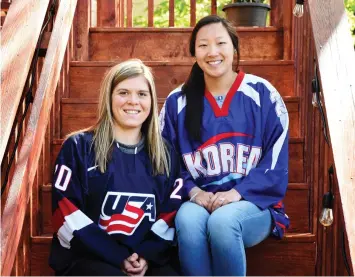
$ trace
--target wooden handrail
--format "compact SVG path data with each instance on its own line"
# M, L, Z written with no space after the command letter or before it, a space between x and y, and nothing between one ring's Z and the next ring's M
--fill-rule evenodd
M19 104L24 88L32 60L34 52L44 20L49 2L49 0L30 0L26 1L13 1L7 14L5 22L1 32L2 39L1 40L1 94L1 113L0 120L1 124L0 133L0 163L2 162L11 131Z
M60 2L46 56L43 66L38 86L27 127L22 146L19 153L18 161L16 165L14 175L11 181L8 195L1 220L2 231L1 234L1 265L2 263L1 276L10 276L15 258L22 230L24 219L26 212L26 206L29 200L31 189L36 171L47 125L50 117L50 113L67 45L75 11L77 0L68 1L64 0ZM14 219L16 219L16 224L14 224Z
M355 82L354 78L355 74L355 54L353 47L348 20L345 10L343 0L329 0L325 1L313 0L308 0L309 9L318 61L320 78L321 81L332 150L333 154L344 217L346 230L350 252L351 264L353 269L355 269L355 221L354 217L355 211L355 151Z

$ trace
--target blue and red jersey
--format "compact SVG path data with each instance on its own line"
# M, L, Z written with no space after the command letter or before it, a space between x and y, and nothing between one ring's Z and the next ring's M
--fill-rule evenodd
M104 173L100 172L99 168L95 163L95 155L92 143L93 133L84 132L70 137L64 143L56 161L52 190L53 223L54 231L50 259L50 265L56 271L63 271L76 261L88 255L93 256L120 268L122 262L134 252L143 257L150 262L161 264L165 263L169 257L168 253L170 248L174 243L174 236L175 230L173 225L175 214L181 203L181 195L182 179L179 179L180 171L180 166L177 155L170 146L170 162L171 168L169 177L165 174L153 176L152 166L144 144L132 151L124 151L117 142L113 145L111 158Z
M234 188L241 194L242 198L253 203L262 209L269 209L274 219L273 235L281 238L289 225L289 220L284 210L283 199L285 195L288 183L288 159L289 119L287 109L278 91L266 80L256 76L239 72L221 107L217 104L216 100L210 92L206 90L205 92L201 130L202 136L201 141L191 140L185 127L186 97L181 88L177 88L168 96L160 115L160 122L163 136L174 146L177 152L181 154L182 166L182 177L184 181L184 190L183 194L185 198L191 189L196 186L209 192L227 191Z

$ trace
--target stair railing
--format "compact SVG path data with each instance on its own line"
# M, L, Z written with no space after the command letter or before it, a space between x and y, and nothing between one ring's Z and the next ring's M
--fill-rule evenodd
M353 269L355 269L355 220L354 216L355 212L355 102L355 53L353 47L348 19L345 10L343 0L329 0L325 1L315 0L308 0L310 14L317 57L324 107L326 111L326 119L328 126L330 142L334 158L336 173L344 217L345 225L350 253L351 264Z
M133 27L134 15L133 10L137 8L134 4L132 0L107 0L103 1L91 1L96 4L93 15L93 20L95 27L126 27L130 28ZM283 27L287 34L285 38L285 45L291 46L291 34L290 32L292 28L292 10L295 0L290 0L286 1L282 0L270 0L271 7L270 20L271 26L279 27ZM147 19L148 27L154 27L154 7L158 0L147 0ZM175 0L169 0L168 3L168 27L175 27ZM196 16L197 0L190 0L189 3L190 17L190 27L194 27L196 23ZM217 0L209 0L210 14L214 15L217 14L217 9L218 5Z
M53 104L54 97L67 45L75 11L77 0L65 1L60 2L48 47L42 70L23 141L15 167L15 171L11 180L8 195L5 204L1 220L1 275L6 276L10 275L14 262L21 235L24 220L32 186L37 168L42 145L50 116L50 111ZM33 8L33 5L38 6L38 10L45 0L37 0L31 5L27 3L25 5L20 1L14 1L12 5L24 6L28 9ZM22 22L20 27L15 20L11 26L15 30L22 27ZM7 75L7 78L13 78L16 80L16 72L12 71L15 76ZM16 45L14 48L8 48L9 51L17 51ZM13 55L23 54L14 52ZM3 64L4 68L9 65ZM30 11L28 16L32 17ZM11 5L10 12L13 7Z
M4 25L1 31L1 93L1 113L0 120L1 124L0 133L0 163L2 163L7 145L25 85L27 77L29 71L39 35L45 18L49 0L28 0L24 5L23 1L13 1L11 7L8 11Z

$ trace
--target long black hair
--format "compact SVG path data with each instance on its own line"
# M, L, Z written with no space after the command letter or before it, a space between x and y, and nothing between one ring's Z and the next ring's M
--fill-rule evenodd
M205 86L204 73L198 64L195 62L188 77L188 78L182 88L182 92L186 95L186 107L185 126L191 139L197 141L201 141L201 132L203 109ZM237 69L238 69L240 57L239 46L239 42L235 28L230 22L223 18L216 15L210 15L201 19L196 25L193 30L190 38L189 49L191 56L195 56L195 51L196 37L199 30L204 26L215 23L222 23L229 35L232 41L232 43L237 54Z

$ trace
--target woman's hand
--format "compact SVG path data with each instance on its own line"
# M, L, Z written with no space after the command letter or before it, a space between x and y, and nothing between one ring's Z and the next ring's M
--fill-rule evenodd
M124 273L130 276L144 276L148 268L148 264L146 260L142 257L139 257L137 253L133 253L131 256L124 260L122 267Z
M207 210L211 212L211 213L220 207L227 204L240 201L242 197L241 196L237 190L233 189L231 189L231 190L223 192L219 192L215 193L208 204L207 209Z
M204 191L197 187L195 187L190 191L189 195L190 197L190 201L199 205L207 209L207 207L211 198L213 197L213 193Z

